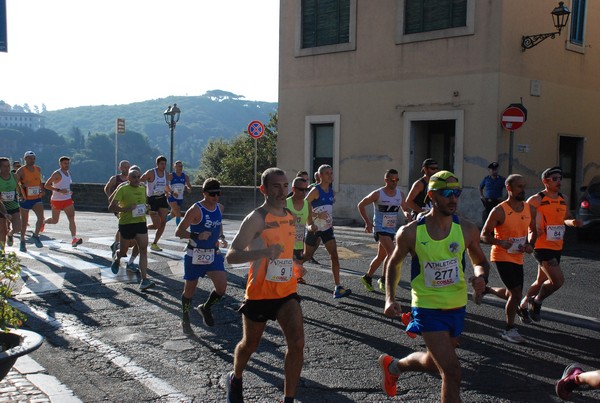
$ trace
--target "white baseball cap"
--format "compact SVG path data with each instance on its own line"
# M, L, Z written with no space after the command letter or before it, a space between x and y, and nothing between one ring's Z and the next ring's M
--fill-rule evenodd
M27 151L26 153L25 151L24 158L31 157L36 157L36 154L32 151Z

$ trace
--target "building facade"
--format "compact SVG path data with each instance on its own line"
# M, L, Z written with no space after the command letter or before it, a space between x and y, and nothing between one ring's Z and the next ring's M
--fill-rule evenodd
M522 36L556 31L550 13L557 4L552 2L524 2L517 0L304 0L280 3L280 70L278 164L290 174L304 168L312 174L322 162L333 165L336 196L335 216L359 219L355 204L374 187L381 186L384 172L391 167L399 170L401 186L406 194L412 183L420 176L421 162L428 157L435 158L443 169L453 170L461 179L465 189L459 212L477 222L481 218L478 186L490 162L499 161L501 175L507 176L509 168L527 177L529 195L541 189L540 174L547 166L562 165L565 175L562 190L575 204L579 188L600 172L600 133L600 114L594 112L600 99L599 50L591 45L600 33L593 23L600 15L600 2L577 0L564 1L571 13L567 26L553 39L547 39L532 49L522 50ZM510 104L522 104L527 110L527 121L512 134L501 126L501 114Z

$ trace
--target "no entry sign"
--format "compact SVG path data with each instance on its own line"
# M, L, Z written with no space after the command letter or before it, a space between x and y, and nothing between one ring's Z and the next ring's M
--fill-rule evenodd
M259 138L264 134L265 130L263 123L257 120L255 120L249 123L247 130L249 134L252 138L258 139Z
M502 127L508 130L513 131L518 129L522 126L526 119L525 112L521 108L514 106L509 106L502 114L501 119L501 123Z

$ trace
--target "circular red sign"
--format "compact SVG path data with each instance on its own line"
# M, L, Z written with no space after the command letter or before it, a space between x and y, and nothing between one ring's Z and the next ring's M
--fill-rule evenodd
M262 122L258 121L259 120L255 120L249 123L247 130L248 132L251 137L257 139L261 137L265 132L265 128Z
M501 124L503 128L513 131L518 129L522 126L525 121L525 113L520 108L514 107L509 107L502 113L501 120Z

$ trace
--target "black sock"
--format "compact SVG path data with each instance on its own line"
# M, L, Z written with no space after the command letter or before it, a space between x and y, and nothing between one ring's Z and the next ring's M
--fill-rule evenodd
M188 298L182 295L182 320L185 322L190 322L189 315L190 310L192 303L192 298Z
M220 295L213 289L210 294L204 305L207 308L209 308L220 300L222 296Z

